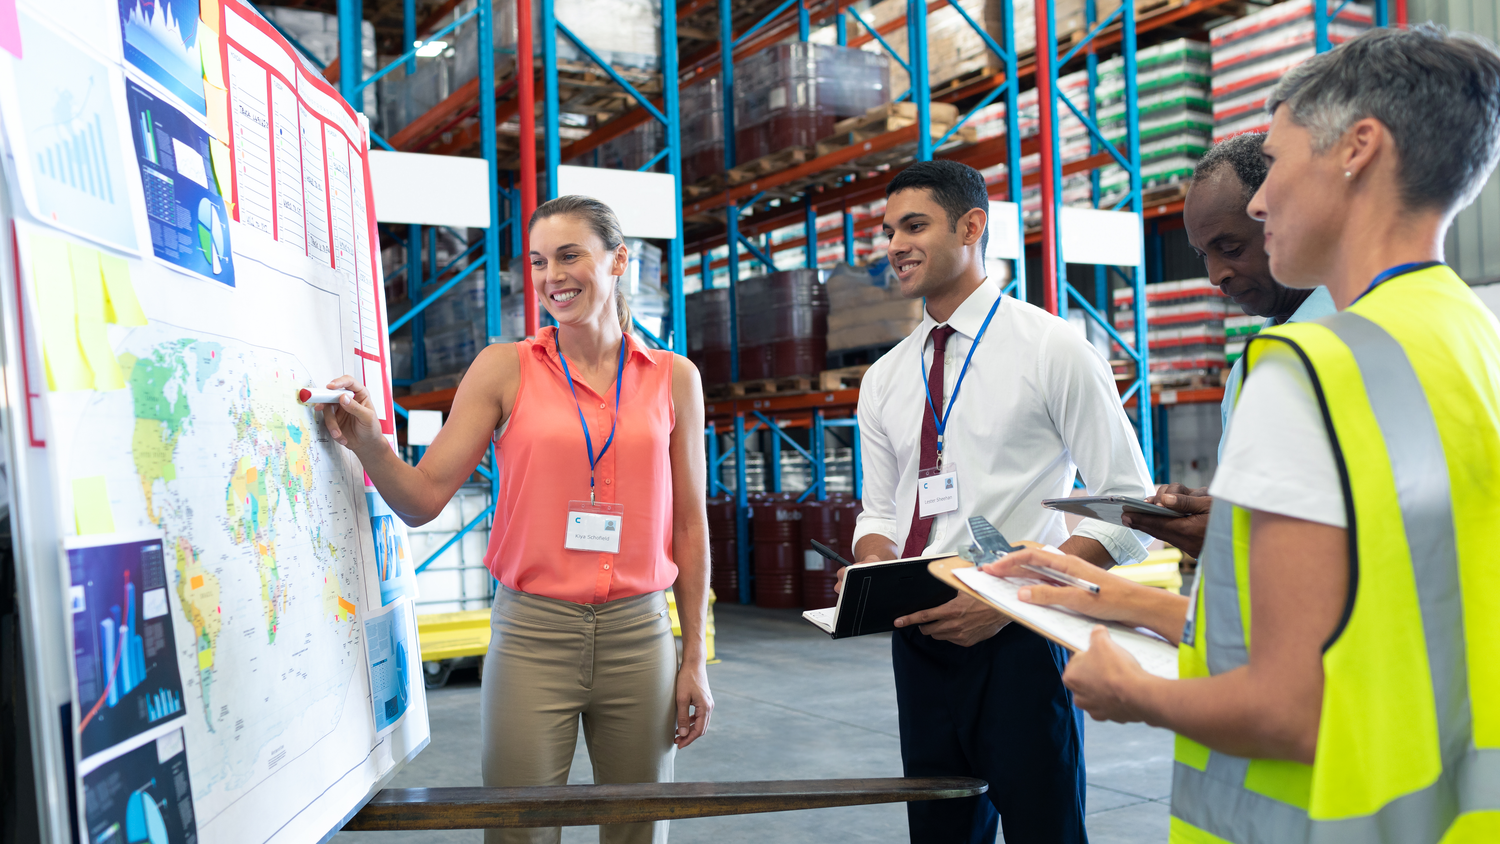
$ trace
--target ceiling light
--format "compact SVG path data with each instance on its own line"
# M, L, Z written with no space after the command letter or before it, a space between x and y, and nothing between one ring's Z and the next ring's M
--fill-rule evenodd
M421 41L414 42L417 56L429 58L438 56L444 52L448 46L448 42L441 40Z

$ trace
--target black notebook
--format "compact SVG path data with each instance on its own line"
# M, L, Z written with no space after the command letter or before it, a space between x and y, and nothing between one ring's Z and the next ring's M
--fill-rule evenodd
M932 576L927 563L953 555L937 555L848 566L844 587L835 607L803 612L803 617L836 639L892 631L897 618L941 605L956 597L956 590Z

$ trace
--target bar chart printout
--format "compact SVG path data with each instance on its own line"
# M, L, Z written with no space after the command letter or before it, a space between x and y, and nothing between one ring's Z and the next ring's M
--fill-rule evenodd
M86 759L183 713L181 681L177 661L161 538L103 545L69 541L68 556L82 754Z
M18 166L18 183L29 210L39 219L107 245L135 253L139 245L125 177L128 163L121 153L124 141L113 98L122 78L118 70L100 62L21 8L17 12L25 47L24 60L0 53L0 92L6 111L21 118L5 120L5 129Z

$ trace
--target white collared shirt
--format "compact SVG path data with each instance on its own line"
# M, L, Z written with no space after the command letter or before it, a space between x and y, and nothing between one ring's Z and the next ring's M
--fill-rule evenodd
M1041 507L1041 500L1069 496L1076 470L1092 495L1150 496L1154 489L1135 434L1123 409L1111 371L1101 354L1065 321L1013 297L1004 297L974 354L946 425L943 460L958 473L959 509L934 517L926 553L951 553L971 543L966 520L973 515L984 515L1011 541L1027 539L1059 546L1068 536L1062 513ZM939 324L926 314L916 330L872 365L862 381L858 409L863 480L863 509L855 531L855 542L869 534L886 536L903 548L916 502L923 415L929 411L922 374L931 366L931 330ZM957 331L947 342L944 368L945 402L950 397L969 350L1000 290L988 279L958 307L947 324ZM1119 564L1145 559L1145 535L1099 521L1085 519L1073 533L1100 541Z

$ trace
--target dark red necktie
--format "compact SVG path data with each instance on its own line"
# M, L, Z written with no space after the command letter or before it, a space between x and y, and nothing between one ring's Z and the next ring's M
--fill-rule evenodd
M944 365L947 340L956 330L946 325L933 328L930 334L934 351L928 377L928 387L931 397L931 407L925 394L922 398L921 452L918 471L930 469L938 466L938 433L933 408L942 414L946 397L944 378ZM932 523L935 517L921 518L920 513L920 502L915 502L911 525L902 554L903 558L920 556L926 548Z

